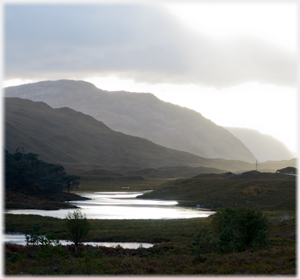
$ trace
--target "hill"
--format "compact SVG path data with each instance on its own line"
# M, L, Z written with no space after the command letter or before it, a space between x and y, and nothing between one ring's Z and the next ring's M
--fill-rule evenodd
M288 160L294 157L290 150L289 150L284 143L279 140L272 137L271 135L263 134L258 131L252 129L231 127L223 127L225 128L236 137L242 141L249 149L257 159L258 161L263 162L267 161Z
M184 152L174 150L155 144L148 140L113 131L101 122L92 117L68 108L53 109L48 104L17 98L5 98L5 145L8 150L13 153L20 147L24 147L26 153L31 152L38 154L41 159L51 163L57 163L63 165L68 171L100 169L109 170L128 175L134 175L170 177L187 176L195 175L197 171L218 173L226 171L239 172L254 169L256 165L242 161L219 159L207 159ZM267 162L259 164L259 170L274 171L289 166L296 167L296 159L287 161Z
M37 101L41 101L46 103L54 108L67 107L91 116L100 121L112 129L126 134L145 138L155 143L169 148L188 152L202 157L211 158L221 158L231 160L239 160L253 163L256 159L247 147L238 139L225 129L204 118L201 114L190 109L171 104L160 100L153 95L148 93L131 93L123 91L114 92L110 92L99 89L92 84L82 81L60 80L58 81L47 81L5 88L5 96L10 97L17 97Z
M92 117L68 108L53 109L47 104L40 102L35 102L18 98L5 98L5 145L8 151L13 152L19 147L24 147L26 152L32 152L38 154L42 160L55 163L59 163L65 166L70 166L90 169L95 168L132 167L147 168L152 167L175 166L200 166L206 159L184 152L174 150L155 144L148 140L123 134L123 133L113 131L101 122Z
M278 173L268 173L262 172L250 171L237 175L232 173L216 174L203 174L185 179L179 179L167 182L158 189L144 195L138 198L162 199L178 201L180 205L193 206L199 205L204 208L214 209L222 207L240 207L244 206L261 210L290 211L294 212L296 208L296 177L294 176Z

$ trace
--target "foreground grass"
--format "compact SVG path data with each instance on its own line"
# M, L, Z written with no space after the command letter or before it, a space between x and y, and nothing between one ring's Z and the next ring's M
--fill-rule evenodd
M192 254L192 242L201 227L209 225L211 218L204 218L169 220L90 220L92 229L86 241L131 241L157 243L154 247L148 249L140 248L136 250L131 249L96 247L81 245L75 254L73 245L53 247L29 246L21 246L13 244L6 244L5 255L5 273L9 275L26 274L46 275L65 274L90 274L131 275L135 274L144 275L168 275L203 274L270 275L283 274L295 275L296 269L295 218L283 222L270 218L270 227L268 233L268 246L260 250L251 249L240 253L222 254L218 253ZM23 215L6 215L5 223L7 232L28 232L32 224L39 222L42 226L42 233L53 231L61 239L67 239L64 220L47 217Z
M22 246L8 244L6 248L6 266L5 273L9 275L24 275L28 274L37 275L76 275L93 274L98 275L102 274L117 275L186 275L191 274L226 275L288 275L295 275L295 246L291 243L285 242L285 247L273 245L271 247L258 251L247 251L239 253L225 254L221 254L213 253L201 255L195 255L191 254L189 246L182 247L177 247L171 244L163 244L147 249L141 248L134 250L118 248L114 249L112 248L85 246L80 246L77 254L74 254L74 246L48 247L49 248Z
M84 241L92 241L103 242L107 241L116 242L148 242L152 243L171 242L181 242L188 241L196 235L200 227L205 226L210 222L209 218L193 218L191 219L152 220L106 220L90 219L91 229L88 238ZM29 233L31 228L35 223L39 223L41 226L41 233L54 232L58 238L67 240L68 236L66 232L65 220L49 217L44 217L36 215L22 215L6 214L5 219L5 223L6 233Z

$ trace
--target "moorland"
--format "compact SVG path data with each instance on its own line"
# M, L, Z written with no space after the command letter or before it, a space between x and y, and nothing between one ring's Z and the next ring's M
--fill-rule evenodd
M119 191L126 186L132 191L142 191L152 189L152 193L146 194L140 198L170 199L177 200L181 206L192 207L201 202L204 207L217 210L228 207L233 208L244 207L262 212L267 219L266 244L261 247L250 246L240 251L223 252L218 249L216 243L213 249L205 249L209 243L201 243L195 246L197 237L202 229L207 229L206 235L217 241L218 237L212 226L213 215L207 218L178 219L168 220L89 220L91 229L83 241L109 242L143 242L156 244L151 248L125 249L121 247L110 248L101 246L97 247L80 244L76 253L74 245L59 246L5 244L5 273L9 275L24 275L28 274L43 275L100 275L172 275L211 274L256 275L294 275L296 271L296 198L295 193L296 177L290 174L296 168L286 168L277 173L270 173L251 171L237 175L233 173L203 174L187 178L148 177L124 175L102 170L80 172L80 187L74 188L78 194L82 191ZM34 224L40 224L41 228L40 233L44 235L52 231L58 239L70 239L66 227L65 220L35 215L21 215L5 214L5 229L7 233L30 233ZM25 194L14 192L20 198L14 203L14 208L23 208ZM55 202L57 196L64 197L60 194L52 197L44 197L44 201ZM290 213L291 219L282 221L284 213ZM41 195L39 198L40 204L43 204ZM5 204L9 204L9 196Z
M296 275L296 202L297 161L283 144L269 137L258 136L248 130L246 138L255 143L255 147L224 128L203 117L200 113L161 101L151 94L123 92L108 92L82 81L59 80L39 82L5 89L5 209L30 209L53 210L68 209L75 212L81 208L65 201L85 199L79 194L85 192L118 191L148 191L137 199L176 200L179 206L190 209L212 210L216 213L206 218L179 219L113 220L83 219L88 228L77 246L66 219L44 217L39 215L5 214L4 221L5 233L25 233L30 241L24 246L6 242L4 249L4 275L229 275ZM79 244L86 241L93 242L144 242L154 244L151 248L126 249L119 246L112 248ZM69 240L75 244L64 245L55 244L60 239ZM256 152L265 160L257 164Z

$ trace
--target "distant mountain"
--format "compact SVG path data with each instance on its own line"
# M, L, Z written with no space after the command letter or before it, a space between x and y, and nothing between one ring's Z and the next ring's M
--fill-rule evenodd
M236 137L242 141L250 150L253 154L260 162L271 161L288 160L294 158L292 152L288 149L284 143L277 139L276 139L269 135L260 133L260 132L252 129L231 127L224 127Z
M93 84L81 81L61 80L57 81L47 81L5 88L5 96L10 97L18 97L35 101L41 101L46 103L54 108L67 107L91 116L100 121L112 129L126 134L145 138L157 144L170 148L191 153L202 157L211 158L220 158L234 160L241 160L247 162L255 162L256 159L248 148L238 139L225 129L204 118L201 114L190 109L171 104L160 100L153 95L148 93L131 93L123 91L113 92L104 91L96 88Z
M59 163L64 165L90 169L94 168L131 167L145 168L171 166L200 166L206 159L185 152L169 149L142 138L126 135L122 133L113 131L104 124L92 117L68 108L53 109L47 104L19 98L5 98L5 146L7 150L14 153L18 147L24 147L26 153L32 152L39 154L41 159L53 163Z

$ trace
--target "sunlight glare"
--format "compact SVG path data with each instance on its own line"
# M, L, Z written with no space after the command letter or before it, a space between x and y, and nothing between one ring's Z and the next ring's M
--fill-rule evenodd
M212 87L203 87L193 84L155 84L135 83L133 80L123 79L112 76L110 77L94 77L85 80L93 83L99 88L103 90L123 90L131 92L146 92L154 94L160 100L191 109L196 111L219 126L238 127L242 127L256 130L264 134L272 135L275 138L285 143L288 148L293 151L297 151L297 139L296 90L288 87L282 87L254 82L242 84L237 86L219 90Z
M7 80L4 80L3 83L3 88L12 86L16 86L30 83L34 82L33 80L25 79L11 79Z
M242 3L219 3L221 2L213 3L204 2L196 3L192 2L182 3L169 3L164 6L184 24L196 33L204 35L212 38L226 40L239 37L250 37L271 43L286 50L291 51L295 54L297 53L297 4L292 2L282 3L284 2L271 3L250 3L252 2Z

